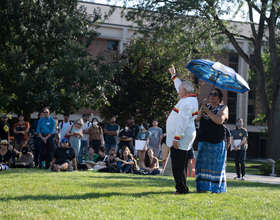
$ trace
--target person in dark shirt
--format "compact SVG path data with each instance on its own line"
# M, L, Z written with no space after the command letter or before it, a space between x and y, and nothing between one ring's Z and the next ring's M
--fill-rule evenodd
M9 141L10 135L10 124L6 121L8 121L8 115L6 114L5 113L2 117L2 121L0 123L0 140L5 140Z
M134 117L132 116L131 115L128 119L129 126L130 130L132 130L134 133L133 140L133 144L134 156L136 155L135 144L136 137L138 133L140 130L139 126L136 124L135 123Z
M129 127L129 123L127 122L125 122L124 129L123 128L119 134L119 138L118 136L119 141L118 148L117 156L119 157L120 150L125 146L128 146L132 155L134 155L133 142L134 133Z
M4 170L8 170L10 168L11 162L11 152L12 151L8 150L9 142L6 140L1 140L0 147L1 145L0 152L0 171Z
M50 168L54 167L53 168L53 171L57 172L69 170L70 171L77 170L76 154L75 153L74 149L71 147L70 146L68 141L65 137L61 142L61 147L57 148L54 153L54 157L51 164Z
M38 119L33 122L29 129L30 134L31 133L33 140L33 150L35 166L36 168L39 164L38 161L39 157L40 147L39 143L40 139L39 135L37 133L37 128L39 119L43 118L44 117L44 113L42 112L41 111L38 115Z

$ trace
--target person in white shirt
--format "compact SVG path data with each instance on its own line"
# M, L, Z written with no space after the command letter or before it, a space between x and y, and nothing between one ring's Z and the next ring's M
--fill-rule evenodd
M173 194L187 194L189 190L186 184L186 171L185 169L187 161L188 150L190 150L195 139L196 135L195 123L194 121L197 115L198 111L198 103L196 95L194 93L194 88L191 82L187 81L182 82L175 73L175 69L172 64L172 68L169 68L169 72L171 75L174 82L175 87L180 96L180 99L171 112L167 120L166 125L167 136L166 137L166 142L167 146L171 147L171 159L173 176L176 184L176 192Z
M86 156L88 153L88 130L91 126L92 125L90 121L89 123L89 115L87 114L83 114L83 119L84 125L82 130L83 132L83 138L81 140L81 146L78 159L79 159L79 163L82 163L83 161L83 156L85 151Z
M69 122L69 113L65 112L64 115L64 119L63 121L59 123L59 126L61 130L61 140L65 138L67 138L69 141L69 136L68 138L66 137L65 136L66 131L68 130L69 126L73 124L70 120Z

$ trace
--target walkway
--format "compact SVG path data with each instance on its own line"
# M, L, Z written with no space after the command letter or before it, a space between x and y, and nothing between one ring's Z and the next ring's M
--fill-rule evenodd
M280 177L268 176L256 175L252 175L246 174L246 181L256 182L272 184L279 184L280 186ZM235 173L226 173L227 180L228 179L234 179L232 178L236 177L236 174Z

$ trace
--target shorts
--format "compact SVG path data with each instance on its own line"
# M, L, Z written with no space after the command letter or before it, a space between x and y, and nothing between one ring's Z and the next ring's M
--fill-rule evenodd
M170 150L170 147L167 146L166 143L163 143L162 146L162 160L167 160L168 155Z

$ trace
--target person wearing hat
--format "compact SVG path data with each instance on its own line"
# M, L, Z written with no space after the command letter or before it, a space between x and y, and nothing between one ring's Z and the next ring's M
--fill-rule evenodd
M9 142L10 136L10 124L6 121L8 121L8 115L6 114L5 113L2 117L2 121L0 123L0 140L8 140Z
M55 150L53 159L51 163L50 169L54 168L53 169L54 172L67 171L67 170L72 171L73 171L73 169L77 171L77 164L75 151L70 145L70 144L66 138L63 138L61 142L61 147L60 147Z
M28 122L24 121L24 116L23 114L19 114L18 117L19 121L18 122L14 124L14 132L16 141L15 146L15 148L19 151L21 151L22 147L22 146L27 144L27 135L29 131L30 124Z
M33 156L34 155L30 152L29 151L27 146L24 146L22 149L22 154L20 158L19 159L18 163L15 164L15 167L24 168L30 168L34 167Z
M1 145L0 154L0 171L4 170L8 170L10 166L11 162L11 151L8 150L9 142L6 140L1 140L0 147Z

